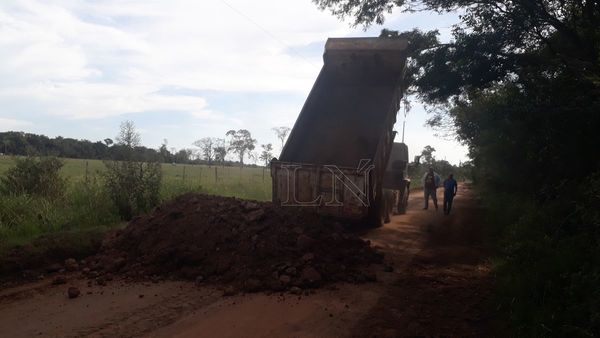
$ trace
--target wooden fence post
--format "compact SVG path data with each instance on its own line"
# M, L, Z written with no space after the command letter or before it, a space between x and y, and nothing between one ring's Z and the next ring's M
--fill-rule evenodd
M88 161L86 161L85 170L85 182L87 185L88 181L88 165L89 165Z

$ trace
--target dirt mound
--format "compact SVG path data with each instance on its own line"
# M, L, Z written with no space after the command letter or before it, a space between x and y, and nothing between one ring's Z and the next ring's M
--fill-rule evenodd
M382 257L371 248L369 243L352 234L346 233L341 224L302 209L294 208L278 208L269 203L258 202L197 194L186 194L156 209L152 214L135 219L124 229L115 232L105 240L100 252L95 258L87 260L91 269L103 273L125 273L133 278L165 276L195 280L199 282L216 282L247 291L280 290L316 287L333 281L364 282L375 278L373 273L367 272L369 264L381 261Z

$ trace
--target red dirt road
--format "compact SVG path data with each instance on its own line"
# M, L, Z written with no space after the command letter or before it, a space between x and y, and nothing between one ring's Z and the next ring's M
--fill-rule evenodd
M308 295L253 294L223 297L221 291L184 282L170 282L127 284L112 280L107 286L89 285L73 276L66 285L52 286L50 279L0 291L0 336L12 337L45 336L55 337L78 336L112 337L116 336L187 337L233 337L250 336L273 337L313 337L368 336L387 337L410 336L487 336L490 319L485 307L493 281L485 261L485 253L481 245L483 224L480 210L468 186L462 186L456 199L453 214L445 217L441 211L421 210L423 197L416 192L411 198L408 214L394 217L389 225L368 232L363 236L386 253L386 263L393 267L393 271L385 272L382 266L377 269L378 282L358 285L340 283ZM82 290L82 296L72 300L66 299L66 288L74 284Z

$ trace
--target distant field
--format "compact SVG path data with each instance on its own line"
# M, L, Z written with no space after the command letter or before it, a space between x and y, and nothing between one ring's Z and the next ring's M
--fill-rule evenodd
M260 200L266 201L271 199L271 179L269 169L246 167L228 167L181 164L163 164L163 198L167 199L188 191L204 192L218 195ZM102 160L63 159L64 165L62 172L72 185L87 180L100 180L100 174L104 169L104 164ZM1 156L0 161L0 176L14 164L14 159L9 156Z

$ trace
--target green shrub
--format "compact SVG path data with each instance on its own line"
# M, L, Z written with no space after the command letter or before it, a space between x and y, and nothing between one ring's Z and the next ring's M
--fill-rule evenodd
M135 215L148 211L160 202L160 190L162 177L161 164L157 162L115 161L104 162L107 170L103 173L105 188L118 210L118 212L122 219L129 220Z
M101 185L95 182L87 184L79 184L68 187L63 198L55 199L29 195L0 195L0 252L7 248L15 245L28 243L33 239L43 235L68 231L82 231L86 229L111 227L119 223L119 217L111 200Z
M51 157L44 158L28 157L23 158L16 158L16 165L8 170L4 176L0 178L0 188L4 194L15 195L20 195L25 194L46 197L58 197L64 194L66 183L65 179L60 176L60 170L63 166L63 162L57 158Z
M502 228L499 256L495 263L498 280L498 305L508 319L507 335L530 337L546 336L567 337L600 335L600 267L600 173L595 173L578 185L574 184L572 191L564 197L516 204L516 200L500 199L490 208L499 224L510 224ZM521 212L509 223L506 214L512 214L516 208Z

